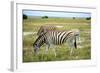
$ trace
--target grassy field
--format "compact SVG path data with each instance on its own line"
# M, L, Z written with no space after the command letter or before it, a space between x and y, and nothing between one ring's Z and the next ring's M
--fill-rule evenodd
M73 55L70 56L70 48L69 50L68 45L64 44L62 45L56 46L56 51L57 55L55 58L54 54L50 48L49 51L48 55L46 55L44 54L45 50L45 44L41 47L39 52L41 53L37 56L34 55L32 44L36 40L37 36L36 34L23 35L23 62L33 62L48 61L53 61L68 60L82 60L91 59L91 20L87 20L84 18L78 18L74 19L70 18L51 18L43 19L40 17L31 17L27 18L29 19L23 20L23 33L28 32L37 32L41 25L48 25L63 26L63 27L58 29L63 30L79 29L80 31L80 43L78 45L78 49L75 49Z

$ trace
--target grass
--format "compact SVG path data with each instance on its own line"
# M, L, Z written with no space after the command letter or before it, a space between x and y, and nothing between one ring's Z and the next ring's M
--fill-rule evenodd
M46 19L31 17L30 16L27 20L23 20L23 32L37 32L41 25L52 25L59 26L57 25L64 26L63 28L59 28L60 30L64 30L79 29L80 31L81 44L80 42L78 45L78 46L82 46L77 48L79 49L74 49L74 52L71 56L70 53L70 49L69 49L67 44L66 43L62 45L56 46L56 51L57 55L55 58L53 51L52 53L52 48L49 49L48 54L49 55L46 55L44 54L45 50L45 44L40 48L39 55L35 56L37 55L34 55L32 44L33 42L34 44L34 42L38 36L35 34L36 35L31 34L29 35L23 36L23 62L33 62L48 61L53 61L68 60L82 60L91 59L91 37L90 39L91 35L91 21L89 20L84 19L86 18L78 18L74 19L70 18L50 18Z

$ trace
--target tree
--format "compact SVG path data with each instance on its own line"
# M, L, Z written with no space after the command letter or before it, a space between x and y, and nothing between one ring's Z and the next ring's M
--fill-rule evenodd
M87 17L86 20L91 20L91 17Z
M48 18L48 16L44 16L42 17L43 19Z
M23 14L23 19L27 19L29 17L27 15Z
M75 17L72 18L75 19Z

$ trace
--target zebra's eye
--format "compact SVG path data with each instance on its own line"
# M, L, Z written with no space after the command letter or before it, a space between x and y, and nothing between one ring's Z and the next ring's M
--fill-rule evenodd
M38 46L36 42L35 44L34 42L33 47L37 47Z
M35 46L38 47L38 44L36 42Z
M39 44L34 44L37 46Z

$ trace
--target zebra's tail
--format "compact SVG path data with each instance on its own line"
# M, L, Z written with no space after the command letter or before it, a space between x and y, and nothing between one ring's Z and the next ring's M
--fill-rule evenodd
M74 45L77 50L77 47L76 36L75 37Z

